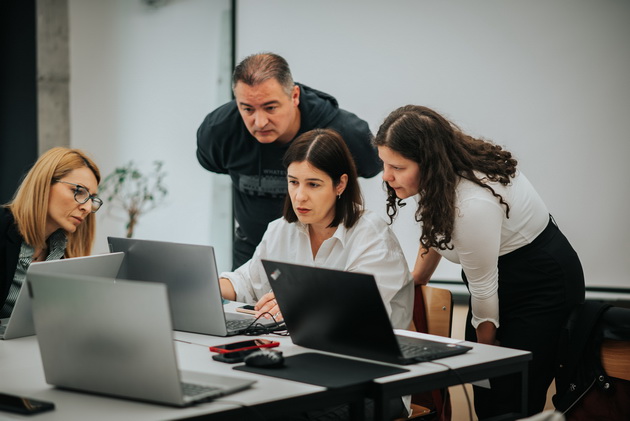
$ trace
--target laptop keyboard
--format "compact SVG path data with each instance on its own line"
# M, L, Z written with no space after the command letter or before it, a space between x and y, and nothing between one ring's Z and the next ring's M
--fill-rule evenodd
M252 324L252 320L244 319L237 319L235 320L228 320L227 319L226 324L228 331L238 331L243 330L250 326Z
M419 361L429 361L455 355L465 352L464 347L459 347L438 342L406 337L397 335L396 337L403 357L409 359L415 359ZM471 348L465 347L466 350Z
M431 360L436 358L436 354L433 349L423 346L419 346L411 344L405 343L401 343L399 344L401 352L405 358L409 358L427 360Z
M183 393L185 396L193 398L199 396L211 397L220 396L222 393L222 389L218 387L181 382Z

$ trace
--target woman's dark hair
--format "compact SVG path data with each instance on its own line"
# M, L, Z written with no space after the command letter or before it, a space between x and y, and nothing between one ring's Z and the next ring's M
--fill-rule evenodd
M387 147L419 165L419 192L420 198L415 220L422 222L423 226L420 242L423 248L435 247L443 250L448 248L451 241L456 213L455 198L455 190L460 177L468 180L490 191L505 208L506 216L509 217L510 206L501 195L496 193L487 181L498 182L506 186L515 175L517 163L510 152L486 140L474 138L464 133L454 124L427 107L407 105L392 112L381 125L374 141L375 145ZM394 190L385 183L388 192L387 211L391 222L396 217L397 209L402 204L397 198Z
M305 161L317 169L326 173L332 180L335 186L339 184L342 175L346 174L348 178L346 188L336 202L335 209L335 215L329 227L335 227L342 223L349 229L357 222L361 215L363 207L363 201L359 186L357 172L353 158L346 144L338 133L330 129L315 129L302 134L291 143L283 158L283 164L287 169L292 163ZM283 216L288 222L292 223L298 220L293 208L291 200L287 193L284 205Z

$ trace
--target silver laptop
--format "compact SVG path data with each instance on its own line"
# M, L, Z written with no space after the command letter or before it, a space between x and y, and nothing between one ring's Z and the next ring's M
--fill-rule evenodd
M119 270L124 258L124 253L115 253L73 258L31 263L27 272L27 277L34 273L62 273L82 275L88 274L90 275L115 278ZM35 334L31 309L31 303L28 295L22 286L15 303L10 317L0 321L0 339L7 340L26 336L30 336Z
M27 278L27 287L32 303L33 314L45 376L46 383L63 388L178 406L184 406L249 388L255 381L195 372L179 372L174 342L166 286L160 283L121 281L112 282L110 278L96 278L83 276L36 273Z
M85 275L115 279L123 264L124 258L124 253L108 253L96 255L31 263L29 267L28 274L37 273L63 274L76 275Z
M108 237L110 252L124 252L126 257L116 279L136 280L163 283L167 286L175 330L220 336L228 336L240 334L253 325L274 326L275 321L262 318L257 321L254 316L245 314L225 313L221 295L214 251L213 247L209 246L124 238Z

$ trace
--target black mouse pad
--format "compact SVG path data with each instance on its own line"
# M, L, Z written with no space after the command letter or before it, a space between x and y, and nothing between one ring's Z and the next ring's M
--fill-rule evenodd
M260 374L330 388L344 387L368 382L376 378L407 372L408 370L403 368L360 361L317 353L304 353L285 358L284 366L276 368L262 368L243 365L232 367L236 370Z

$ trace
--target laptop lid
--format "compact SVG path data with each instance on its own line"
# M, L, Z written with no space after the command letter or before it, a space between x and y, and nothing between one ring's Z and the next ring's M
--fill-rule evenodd
M10 317L2 320L3 325L0 334L0 339L7 340L34 335L35 333L32 316L30 299L23 286L18 293L13 310Z
M294 343L301 346L336 353L397 364L409 364L424 360L436 359L467 352L472 348L461 345L449 344L417 338L396 337L373 275L312 267L266 260L262 260L264 268ZM402 345L413 348L414 356L400 350Z
M115 253L111 254L105 254L82 257L70 258L32 263L27 270L27 277L34 273L60 273L109 277L114 279L119 270L124 258L124 253ZM7 340L36 334L35 333L32 315L30 299L27 293L24 292L25 288L21 288L17 298L10 318L5 321L5 326L4 331L0 338Z
M46 380L49 384L64 388L179 406L190 404L183 394L173 338L166 286L159 283L120 281L114 282L106 278L38 273L30 275L27 281L27 288L32 301L33 314ZM248 387L254 381L195 373L198 383L217 387L225 394Z
M402 357L386 310L372 275L353 272L346 272L265 260L261 260L289 331L293 342L298 345L319 350L387 362L400 364Z
M227 336L226 317L224 311L215 259L214 248L210 246L124 238L108 237L110 252L124 252L126 257L116 279L133 280L164 283L167 287L173 320L173 325L176 330L220 336ZM254 320L251 315L229 315L232 319Z
M65 274L74 275L85 275L89 276L110 278L115 279L123 263L124 257L124 253L108 253L96 255L39 262L35 262L30 265L28 270L28 274L37 273Z

